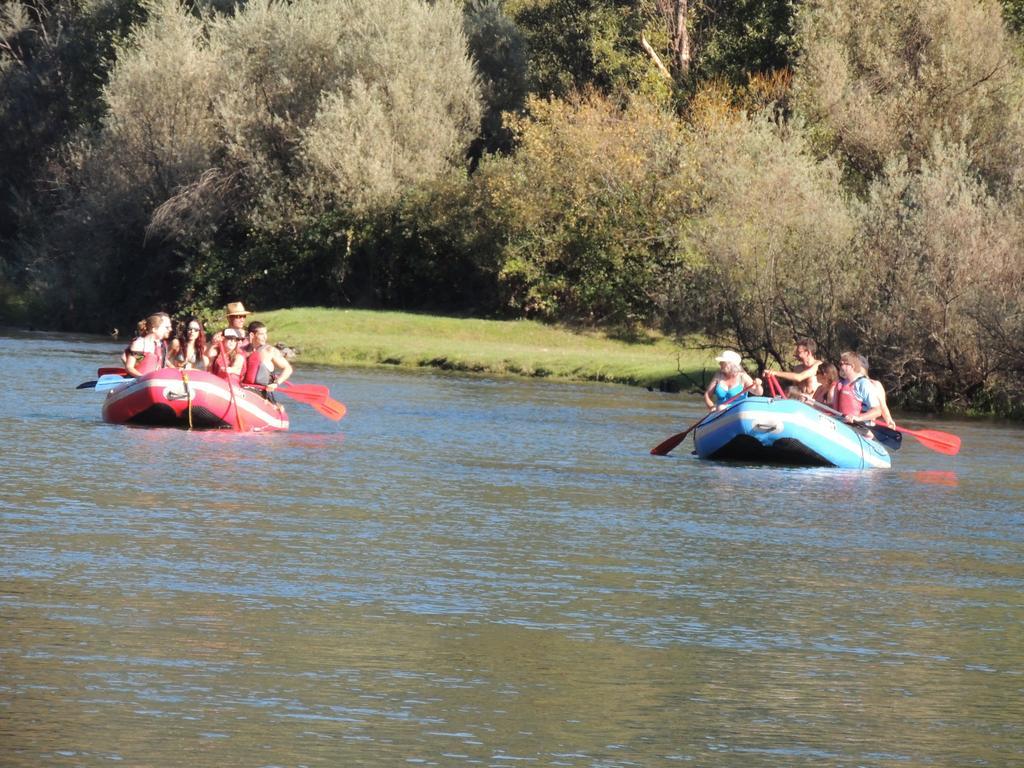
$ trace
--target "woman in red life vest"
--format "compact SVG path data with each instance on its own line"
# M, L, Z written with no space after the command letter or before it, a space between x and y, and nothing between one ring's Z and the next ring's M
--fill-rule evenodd
M125 355L125 367L129 377L138 377L166 366L167 349L166 340L171 330L171 319L166 313L160 312L149 316L146 320L147 334L134 338Z
M241 339L240 332L233 328L224 329L222 341L210 363L209 369L211 373L227 380L232 384L238 384L245 369L246 361L246 356L237 349Z

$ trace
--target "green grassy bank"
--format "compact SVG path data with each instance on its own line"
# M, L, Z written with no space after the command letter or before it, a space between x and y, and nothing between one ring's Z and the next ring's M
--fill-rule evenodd
M667 337L650 336L640 341L622 341L597 332L579 332L529 321L498 321L454 318L394 312L313 308L302 308L259 313L251 316L268 324L272 342L283 342L299 351L298 362L345 366L396 366L410 368L429 367L467 372L574 380L603 381L657 387L679 387L686 390L702 380L702 369L714 370L713 353L679 345Z

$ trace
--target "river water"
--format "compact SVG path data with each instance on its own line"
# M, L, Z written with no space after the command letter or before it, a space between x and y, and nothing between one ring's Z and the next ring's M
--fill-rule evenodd
M245 435L118 427L101 423L101 395L74 387L116 359L113 343L36 334L0 336L5 375L0 397L0 766L462 766L1024 766L1024 429L982 422L906 422L961 435L964 448L956 458L934 453L907 437L892 470L856 471L724 466L695 459L689 441L667 457L650 457L649 448L702 415L699 400L623 387L320 368L297 363L296 382L325 383L350 411L340 423L293 402L290 433Z

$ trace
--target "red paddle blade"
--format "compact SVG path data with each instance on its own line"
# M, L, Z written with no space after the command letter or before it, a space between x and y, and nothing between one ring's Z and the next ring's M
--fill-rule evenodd
M327 403L311 404L312 407L326 417L332 420L337 421L343 418L347 412L347 408L342 404L336 401L328 401L337 405L332 405Z
M311 394L301 390L297 390L294 388L289 387L279 389L278 392L297 401L314 405L323 403L326 398L322 395Z
M329 397L329 391L327 387L323 385L309 384L293 384L290 382L285 382L281 387L281 392L296 393L300 396L304 395L321 399L325 399Z
M332 398L328 397L320 404L325 407L341 414L337 417L340 419L347 411L347 407L342 403Z
M315 388L313 393L307 390L306 386L317 388L320 385L303 385L301 386L285 386L278 390L282 394L309 405L324 416L335 421L340 420L347 413L347 408L341 403L321 393L317 393ZM324 386L323 391L328 390Z
M948 433L935 430L913 430L897 427L898 431L911 435L927 447L938 452L949 455L955 455L959 452L961 445L961 440L958 436Z
M668 438L657 446L651 449L650 453L653 455L662 456L666 455L679 445L686 437L690 430L689 428L683 432L679 433Z
M97 372L98 377L106 375L127 375L127 371L122 367L100 367Z

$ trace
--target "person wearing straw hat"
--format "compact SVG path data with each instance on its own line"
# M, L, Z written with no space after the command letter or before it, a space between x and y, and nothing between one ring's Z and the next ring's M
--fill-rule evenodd
M763 393L762 382L760 378L753 379L742 369L740 354L732 350L725 350L715 359L720 365L719 371L715 373L704 395L705 402L709 410L716 410L723 404L741 394L749 393L759 396Z
M239 339L238 351L247 354L249 350L248 334L245 326L247 317L251 314L240 301L230 302L226 305L225 312L228 323L227 327L235 330ZM219 350L219 345L223 337L223 330L213 335L206 351L209 358L213 359Z

